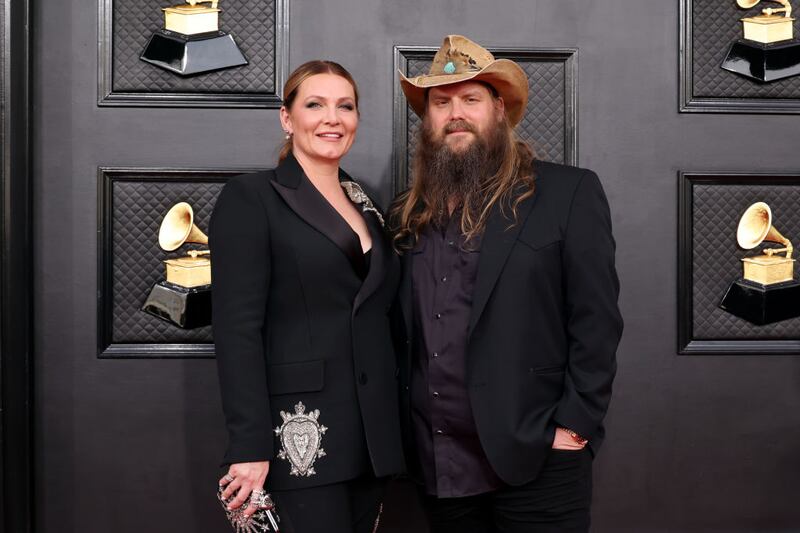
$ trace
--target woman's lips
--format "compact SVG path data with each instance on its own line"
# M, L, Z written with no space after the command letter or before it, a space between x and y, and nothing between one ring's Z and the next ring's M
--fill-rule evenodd
M316 135L321 141L329 143L338 143L343 139L344 135L339 133L322 133Z

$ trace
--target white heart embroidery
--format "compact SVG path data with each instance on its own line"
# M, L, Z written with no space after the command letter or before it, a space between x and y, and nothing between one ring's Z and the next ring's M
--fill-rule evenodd
M324 450L321 446L322 437L328 429L318 423L319 410L314 410L306 414L304 404L300 401L295 407L295 414L280 411L280 415L284 421L280 427L275 429L275 433L280 439L282 447L277 456L290 462L291 466L290 474L309 477L316 474L313 465L317 459L326 455Z

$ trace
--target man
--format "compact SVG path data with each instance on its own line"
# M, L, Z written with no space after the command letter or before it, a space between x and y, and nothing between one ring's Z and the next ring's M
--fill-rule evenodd
M535 160L531 150L513 131L525 113L529 84L523 70L513 61L499 59L463 36L448 36L435 56L429 74L410 79L401 74L401 83L410 106L423 120L415 155L412 187L396 199L390 218L395 246L402 255L404 274L400 289L400 374L404 430L412 476L422 484L424 504L434 533L587 531L591 496L591 462L605 435L602 422L608 406L616 367L615 353L623 325L617 306L618 286L608 205L597 176L592 171Z

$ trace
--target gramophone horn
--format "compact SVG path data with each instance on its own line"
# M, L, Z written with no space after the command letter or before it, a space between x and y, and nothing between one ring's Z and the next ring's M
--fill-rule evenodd
M747 9L751 8L758 4L760 0L737 0L737 4L742 8Z
M161 248L167 251L172 251L178 248L185 243L189 243L208 244L208 238L193 222L193 211L190 205L185 202L181 202L174 205L166 214L161 224L159 232L159 244Z
M742 216L737 231L737 239L739 246L745 249L751 249L756 247L764 241L777 242L789 246L791 242L783 236L777 229L772 226L772 213L770 207L765 202L756 202L749 207Z

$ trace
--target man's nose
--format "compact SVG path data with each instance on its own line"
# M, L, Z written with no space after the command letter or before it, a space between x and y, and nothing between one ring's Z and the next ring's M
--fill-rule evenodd
M449 119L452 121L457 120L461 120L465 118L463 105L456 99L451 101L450 114Z

